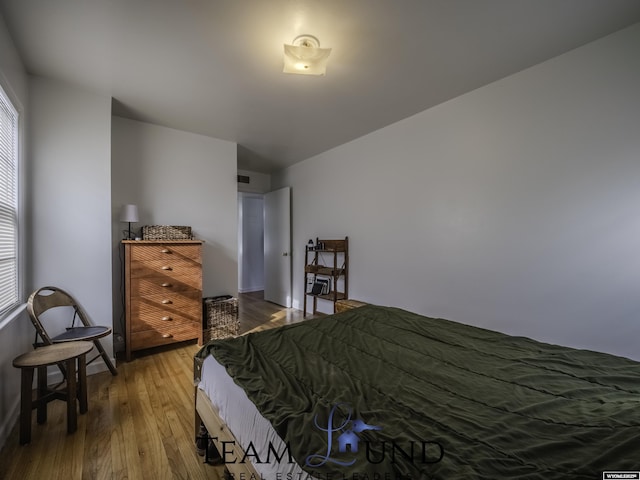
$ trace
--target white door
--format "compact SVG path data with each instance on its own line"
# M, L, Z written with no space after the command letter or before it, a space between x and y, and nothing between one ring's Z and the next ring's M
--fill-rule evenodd
M292 302L291 259L291 235L290 212L290 187L284 188L265 194L264 199L264 299L289 308Z

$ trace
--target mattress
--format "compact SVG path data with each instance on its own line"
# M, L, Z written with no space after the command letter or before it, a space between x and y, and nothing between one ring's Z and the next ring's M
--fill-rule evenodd
M640 471L640 363L610 355L542 343L445 320L426 317L399 309L369 305L334 315L232 339L210 342L197 354L200 359L212 355L256 408L249 416L246 404L238 413L248 425L259 422L255 412L265 419L289 448L298 465L308 474L320 479L390 479L427 478L453 480L473 479L580 480L602 478L604 471ZM273 432L258 431L253 438L273 439ZM267 472L265 480L283 479Z
M290 461L286 444L277 434L268 420L259 413L256 407L249 399L243 389L234 382L225 369L213 356L207 356L202 364L198 386L207 396L216 408L221 419L229 428L242 448L249 455L244 461L251 461L256 471L264 480L271 479L310 479L294 459ZM244 458L238 458L229 452L223 452L226 463L240 462Z

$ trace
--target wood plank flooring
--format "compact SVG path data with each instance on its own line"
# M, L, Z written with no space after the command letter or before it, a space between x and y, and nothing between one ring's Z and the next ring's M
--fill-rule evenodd
M42 425L37 425L35 411L32 416L32 442L23 446L19 445L17 421L0 454L0 479L23 480L127 479L131 480L188 479L223 479L223 468L204 464L203 458L196 454L194 444L193 357L199 347L192 343L137 352L131 362L118 361L118 376L114 377L107 371L88 377L88 413L78 416L78 430L69 436L66 432L66 411L64 402L56 401L48 404L48 421ZM262 292L239 295L240 329L241 333L269 328L302 320L302 312L262 301Z

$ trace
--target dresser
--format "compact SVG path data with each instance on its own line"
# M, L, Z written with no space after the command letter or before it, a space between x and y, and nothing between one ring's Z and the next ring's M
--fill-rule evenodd
M195 339L202 345L203 334L202 315L202 241L194 240L183 240L161 241L144 240L140 241L124 240L125 260L125 313L126 359L130 360L132 351Z

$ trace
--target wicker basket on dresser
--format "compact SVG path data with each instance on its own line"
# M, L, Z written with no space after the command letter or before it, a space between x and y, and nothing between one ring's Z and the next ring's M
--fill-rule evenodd
M201 254L202 242L198 240L144 240L138 241L124 240L125 256L125 311L126 359L130 360L132 351L178 342L195 339L201 344L203 339L202 313L202 265Z

